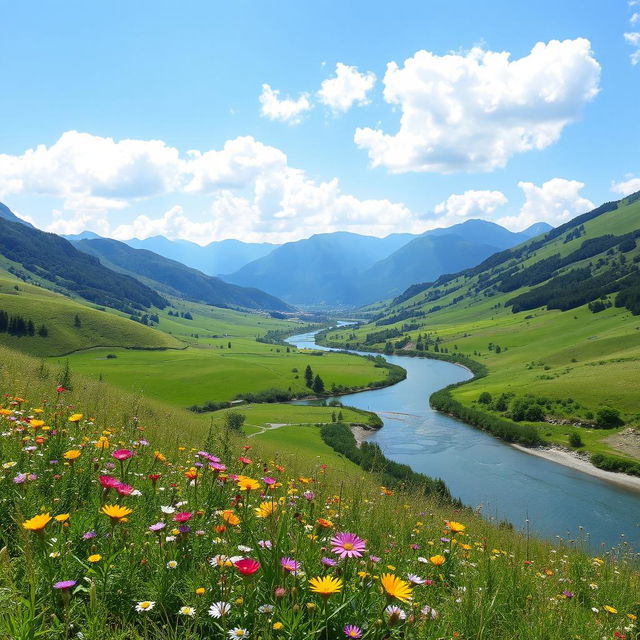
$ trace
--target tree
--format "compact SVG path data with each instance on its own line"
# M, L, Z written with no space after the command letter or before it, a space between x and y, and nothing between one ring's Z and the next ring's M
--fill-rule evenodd
M81 320L78 314L76 314L74 318L74 327L76 328L80 328L81 326Z
M492 396L489 392L485 391L480 394L478 401L479 403L487 405L491 404L492 400Z
M309 364L307 366L304 373L306 386L309 388L312 388L314 380L312 370Z
M224 424L226 428L232 431L240 432L247 416L239 412L235 411L228 411L224 416Z
M230 341L229 341L227 346L229 350L230 349L232 348L232 345Z
M48 330L46 326L44 324L40 326L38 330L38 334L39 336L44 338L48 337Z
M581 438L580 434L574 431L569 436L569 443L572 447L577 448L582 447L584 444Z
M319 375L316 375L313 381L313 385L312 387L314 392L318 394L323 393L325 389L323 380L322 379Z
M59 386L67 390L72 390L72 382L71 371L68 359L65 361L65 365L60 377Z
M596 419L596 426L600 428L612 428L620 426L624 423L620 416L619 410L609 407L603 407L597 412Z

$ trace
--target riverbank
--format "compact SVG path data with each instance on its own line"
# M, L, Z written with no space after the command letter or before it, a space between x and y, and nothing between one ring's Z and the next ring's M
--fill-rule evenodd
M511 446L522 452L535 456L540 457L620 486L640 492L640 477L633 476L621 473L612 472L600 469L592 464L588 459L577 452L559 447L527 447L512 443Z

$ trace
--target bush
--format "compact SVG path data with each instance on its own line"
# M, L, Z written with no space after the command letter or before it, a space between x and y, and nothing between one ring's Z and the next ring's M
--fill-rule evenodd
M492 403L492 395L488 392L485 391L480 394L478 401L480 404L489 405Z
M624 423L620 416L619 410L609 407L603 407L597 412L596 421L596 426L603 429L619 427Z
M584 444L581 438L580 434L574 431L569 436L569 443L571 447L578 448L584 446Z

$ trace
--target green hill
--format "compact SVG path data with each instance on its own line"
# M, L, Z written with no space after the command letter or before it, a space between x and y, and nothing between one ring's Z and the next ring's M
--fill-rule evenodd
M154 307L165 308L166 300L155 291L132 277L111 271L102 265L97 258L81 252L65 239L52 233L46 233L5 216L0 221L0 254L7 262L3 265L23 279L47 283L49 287L67 295L80 297L101 306L107 306L131 314Z
M539 439L567 445L573 431L579 435L588 451L603 454L615 453L623 459L640 459L640 448L633 444L633 433L606 417L608 408L620 413L620 422L631 428L640 423L639 379L640 343L640 246L640 193L618 202L608 203L561 226L507 250L494 254L476 267L411 288L377 312L371 322L355 330L330 331L325 340L330 344L437 357L479 364L475 369L488 374L450 391L447 409L464 415L469 422L510 422L513 428L510 439L519 439L518 433L535 433Z
M279 311L292 311L292 308L281 300L258 289L229 284L216 277L208 276L199 271L145 249L135 249L124 243L115 240L102 238L75 240L74 245L81 251L99 258L102 263L117 271L124 272L136 278L141 278L152 287L164 292L191 300L219 306L232 306L253 309L265 309Z
M131 347L146 349L179 348L185 345L170 335L143 325L108 310L100 310L95 307L51 291L45 288L22 282L11 274L0 271L0 311L14 317L18 316L32 322L35 328L35 335L12 335L6 332L0 332L0 344L31 354L41 356L61 355L74 351L96 346ZM38 333L43 325L46 329L46 338Z

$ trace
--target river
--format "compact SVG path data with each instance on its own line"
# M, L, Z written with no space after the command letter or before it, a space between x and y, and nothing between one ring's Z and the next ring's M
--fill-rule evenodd
M415 471L444 479L452 494L471 507L480 507L484 516L495 521L508 520L517 530L525 530L528 522L532 532L549 539L583 539L593 553L626 542L637 550L640 536L640 494L562 465L524 453L488 434L430 408L428 400L431 393L450 384L471 378L471 373L462 367L441 361L403 356L384 356L388 361L406 368L407 378L394 386L338 397L344 404L375 412L384 421L384 427L371 436L370 441L377 443L388 458L411 466ZM288 342L298 348L327 349L315 344L315 332L288 337Z

